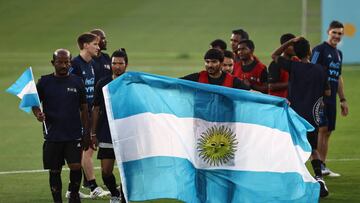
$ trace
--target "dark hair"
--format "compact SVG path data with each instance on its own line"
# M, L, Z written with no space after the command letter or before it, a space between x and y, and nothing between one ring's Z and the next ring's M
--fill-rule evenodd
M81 50L84 48L84 44L87 43L88 43L92 42L98 38L98 36L94 34L90 33L84 33L80 35L77 40L78 45Z
M255 47L255 46L252 40L248 39L244 39L246 40L242 40L239 42L239 46L240 44L244 44L252 51L254 51Z
M125 48L121 48L117 50L112 53L111 58L116 57L120 57L124 58L126 65L128 65L128 58Z
M72 57L70 51L66 49L60 48L62 49L59 49L55 50L55 51L52 56L53 61L55 61L57 56L60 54L64 54L70 58L70 61Z
M310 46L309 41L308 41L305 39L300 39L300 40L294 43L294 51L296 55L297 56L301 59L305 57L309 54L310 50Z
M339 28L344 28L343 24L341 22L334 20L329 24L329 31L330 29Z
M241 36L241 39L249 39L249 35L248 34L245 30L241 29L236 29L238 30L234 30L233 29L232 34L236 34Z
M210 43L210 44L212 48L214 48L218 47L223 50L226 50L227 49L227 45L226 42L221 39L217 39L213 41Z
M225 50L223 54L224 54L224 57L229 58L230 58L234 59L234 55L232 51L226 50Z
M101 29L94 29L91 31L89 32L98 36L103 35L105 35L105 32Z
M296 36L290 33L285 33L287 34L283 34L280 39L280 43L283 44L292 39L296 37Z
M219 51L221 50L215 49L210 49L205 53L204 58L205 59L216 59L220 61L221 62L223 62L224 58L224 56L223 52Z

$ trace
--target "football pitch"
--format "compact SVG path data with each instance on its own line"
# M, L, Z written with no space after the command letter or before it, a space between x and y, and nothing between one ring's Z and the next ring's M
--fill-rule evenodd
M0 203L48 202L52 200L48 183L48 173L42 171L42 142L41 125L32 114L26 114L18 109L19 99L4 92L20 75L29 66L33 67L35 78L53 72L50 62L53 51L58 48L68 48L75 57L78 53L76 39L78 35L94 28L101 28L107 33L109 55L116 49L122 47L126 48L129 56L129 71L139 71L177 77L197 72L203 68L203 54L209 47L209 43L216 38L221 38L228 42L228 49L231 30L242 27L249 32L251 38L255 43L255 53L265 64L269 64L271 52L279 46L279 38L281 34L289 32L299 35L301 26L301 0L268 0L190 1L149 0L121 1L110 0L98 1L92 0L82 1L50 1L42 0L32 1L20 0L8 1L0 0L0 23L1 27L0 66ZM342 72L345 83L345 92L350 111L348 117L342 117L338 111L336 131L332 134L327 165L334 171L340 173L341 177L324 177L331 194L320 202L360 202L360 137L360 107L356 106L360 98L360 65L345 65ZM307 37L313 45L320 43L320 0L309 1L308 32ZM63 171L63 194L67 190L68 171ZM109 202L108 198L97 200L85 200L82 202ZM100 170L96 169L97 182L102 185ZM150 202L168 202L171 200L162 200ZM96 167L100 165L98 160L94 160ZM117 177L119 181L118 171L115 171Z

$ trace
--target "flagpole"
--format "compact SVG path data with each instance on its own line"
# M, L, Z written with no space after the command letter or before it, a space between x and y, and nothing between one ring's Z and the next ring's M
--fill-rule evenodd
M45 120L43 122L45 133L47 136L48 132ZM31 65L30 67L30 71L33 79L35 79L33 73ZM41 102L39 107L41 112L43 112L42 103L41 105ZM37 91L37 95L36 93L38 101L40 101L40 99L38 93Z

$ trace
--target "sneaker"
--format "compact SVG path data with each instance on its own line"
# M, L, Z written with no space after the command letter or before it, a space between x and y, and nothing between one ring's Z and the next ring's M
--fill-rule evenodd
M121 198L120 197L112 196L110 199L110 203L120 203L121 202Z
M337 177L342 176L338 173L336 173L332 171L329 169L328 168L329 172L329 175L327 176L332 177Z
M79 193L74 193L76 194L70 193L70 196L68 200L68 203L81 203L81 202L80 198Z
M323 176L326 176L330 174L330 172L329 168L326 167L326 166L322 164L321 167L321 172Z
M100 197L109 196L111 194L110 191L106 191L101 188L102 187L98 187L96 188L92 191L90 193L90 198L95 199L96 197Z
M329 195L328 189L327 188L325 182L322 177L316 176L315 175L315 179L320 185L320 197L325 197Z
M82 199L86 199L90 198L90 195L87 195L79 191L79 197ZM65 193L65 196L68 200L70 197L70 193L72 192L68 191Z

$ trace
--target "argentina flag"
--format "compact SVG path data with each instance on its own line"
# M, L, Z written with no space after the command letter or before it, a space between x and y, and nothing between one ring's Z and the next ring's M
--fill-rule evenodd
M40 106L40 102L33 76L32 69L30 66L16 81L16 82L9 87L6 91L7 92L11 94L15 95L21 99L20 106L18 107L24 111L29 113L31 111L31 107L36 106Z
M127 72L103 88L105 102L114 149L122 180L124 193L128 201L139 201L163 198L177 199L189 203L207 202L212 203L267 202L318 202L320 188L307 169L305 163L312 152L305 133L314 128L293 111L284 99L252 92L155 75L133 72Z

